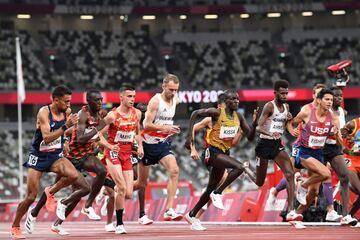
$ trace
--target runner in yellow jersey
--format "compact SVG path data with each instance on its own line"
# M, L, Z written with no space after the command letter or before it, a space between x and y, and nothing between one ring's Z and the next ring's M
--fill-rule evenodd
M210 171L209 183L206 189L195 206L190 212L186 214L186 219L191 225L191 230L207 230L201 224L198 218L195 217L198 212L209 200L211 195L216 196L212 198L214 206L224 209L221 198L221 192L239 176L241 175L245 168L243 164L234 158L229 156L229 150L233 145L233 141L240 128L250 141L254 139L257 122L257 118L254 118L253 125L250 129L249 125L246 122L242 114L237 112L239 101L238 93L232 90L225 90L225 108L216 108L200 109L193 112L190 119L189 129L186 144L188 149L193 142L193 137L192 133L197 117L211 117L213 122L208 141L209 146L206 150L205 158L208 158L207 162L212 168ZM226 168L231 169L225 181L220 187L217 188Z

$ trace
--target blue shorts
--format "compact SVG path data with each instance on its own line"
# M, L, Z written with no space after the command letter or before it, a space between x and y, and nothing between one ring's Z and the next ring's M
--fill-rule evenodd
M144 142L143 141L144 156L141 160L145 166L158 164L160 160L164 157L168 155L174 155L174 154L171 149L171 142L167 141L166 141L155 144L148 144Z
M42 172L46 172L50 171L50 167L58 160L63 157L62 151L61 153L52 153L34 152L30 152L28 160L22 165L25 167L32 168L38 171Z
M323 150L321 149L312 149L301 146L300 145L298 153L295 160L295 166L297 169L301 169L305 168L301 165L301 158L306 159L311 157L316 159L322 163L323 163Z

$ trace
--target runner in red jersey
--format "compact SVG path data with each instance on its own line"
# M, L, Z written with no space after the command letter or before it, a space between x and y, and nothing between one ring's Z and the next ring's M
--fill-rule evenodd
M293 124L297 125L302 122L303 126L300 137L300 146L299 151L295 160L295 167L299 169L306 168L308 171L309 178L305 181L298 181L296 187L296 198L301 204L296 213L302 213L313 201L318 192L318 189L322 181L328 180L331 176L330 171L323 163L323 150L327 137L333 134L337 136L336 137L338 144L343 143L339 129L339 121L337 116L330 111L333 101L333 94L331 90L327 89L322 89L317 96L317 104L316 108L303 108L293 120Z
M139 134L140 128L141 111L133 107L136 93L134 87L124 84L120 89L120 106L109 112L105 119L106 122L110 123L108 131L108 143L117 145L120 149L119 151L111 151L109 148L104 150L106 164L109 172L116 185L115 205L117 224L115 232L117 234L123 234L127 232L124 227L122 218L124 209L125 198L131 198L133 190L133 172L131 160L133 144L135 139L139 144L137 152L139 157L142 158L144 154L142 144L142 139Z

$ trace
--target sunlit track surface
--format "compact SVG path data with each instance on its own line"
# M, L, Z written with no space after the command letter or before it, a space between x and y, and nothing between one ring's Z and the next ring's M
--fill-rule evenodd
M104 239L162 239L166 240L173 239L205 239L207 240L212 239L221 240L228 239L255 240L259 239L263 240L270 239L282 240L293 239L305 240L312 239L324 239L328 240L333 239L360 240L360 228L355 228L347 226L340 226L337 224L323 224L319 226L307 225L307 229L297 229L285 223L276 223L272 225L269 223L260 224L256 223L251 224L247 223L241 223L211 222L202 224L208 229L205 231L194 231L190 230L190 226L184 222L169 223L165 222L156 222L152 225L146 226L131 222L126 222L125 225L128 234L122 235L117 235L105 232L104 227L105 222L72 222L64 223L63 227L71 234L67 236L60 236L50 231L51 222L41 222L36 223L34 234L24 234L29 239L35 239L39 240L52 239L95 239L99 240ZM10 239L10 223L0 223L0 239Z

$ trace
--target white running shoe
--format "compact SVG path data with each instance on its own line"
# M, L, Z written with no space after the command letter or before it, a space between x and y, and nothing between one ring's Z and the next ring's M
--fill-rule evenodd
M95 213L95 209L94 211L93 207L89 207L87 208L83 207L81 210L81 213L85 214L86 215L87 215L90 220L101 220L101 217Z
M52 225L51 228L52 231L62 236L69 235L70 233L64 230L64 228L60 225Z
M194 217L190 217L189 212L185 215L186 222L187 221L190 225L191 223L191 230L199 231L203 231L207 229L206 228L202 226L200 221L199 219Z
M109 223L111 224L106 224L105 227L105 231L108 232L115 232L115 230L116 230L114 225L112 224L114 223Z
M31 210L34 208L29 208L29 210L28 210L26 219L25 223L25 227L26 231L28 234L32 234L32 233L34 230L34 226L36 222L36 217L33 217L31 214Z
M103 216L106 216L107 214L107 205L109 200L109 196L105 196L103 205L102 206L100 210L100 214Z
M296 213L295 210L291 210L286 216L286 221L302 221L303 219L303 215L301 214Z
M305 189L305 188L301 186L302 182L303 181L297 181L296 186L296 198L299 202L302 205L306 205L306 201L307 189Z
M173 220L174 221L178 221L182 219L183 217L183 215L176 213L174 209L173 208L169 208L171 209L166 210L163 216L163 217L165 221L169 221Z
M340 224L343 225L349 225L354 226L358 223L357 219L354 218L349 214L345 216L341 219Z
M58 218L64 221L66 218L65 214L67 206L61 203L62 199L59 199L57 203L56 214Z
M327 211L326 218L325 220L331 222L339 222L342 218L343 216L338 214L335 210L332 210L328 212Z
M115 230L115 234L126 234L127 232L124 227L124 225L120 225L116 226Z
M142 217L138 219L138 223L144 225L149 225L153 223L153 220L149 219L147 215L146 215L142 216Z
M360 228L360 222L359 222L354 226L350 226L356 228Z
M97 195L95 199L95 203L98 205L100 205L104 199L104 198L106 195L104 194L105 188L104 186L103 186L100 191L98 195Z
M276 191L275 187L272 187L269 192L269 194L268 198L266 202L266 209L271 210L275 210L276 198L277 197L273 194L274 192L275 191Z
M222 194L216 194L213 192L211 192L210 197L210 198L212 201L213 205L217 208L221 209L222 210L226 209L225 208L222 201Z

